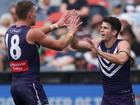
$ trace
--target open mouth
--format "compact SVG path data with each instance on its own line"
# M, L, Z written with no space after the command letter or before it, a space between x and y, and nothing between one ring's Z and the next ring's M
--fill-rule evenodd
M103 39L105 39L105 34L102 34L101 37Z
M104 34L100 35L103 37L106 35Z

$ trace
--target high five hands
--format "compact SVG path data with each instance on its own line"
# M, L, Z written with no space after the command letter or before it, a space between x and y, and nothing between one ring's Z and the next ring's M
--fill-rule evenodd
M60 27L65 27L65 26L69 28L69 31L73 31L74 33L78 30L79 26L83 23L81 22L80 21L80 17L79 17L77 12L74 8L73 10L70 10L63 14L61 18L58 20L57 25Z

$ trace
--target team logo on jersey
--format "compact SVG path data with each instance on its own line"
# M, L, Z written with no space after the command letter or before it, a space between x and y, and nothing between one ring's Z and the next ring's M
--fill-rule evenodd
M121 69L123 65L119 65L114 63L112 63L104 58L103 58L99 56L97 57L99 61L99 65L101 70L103 74L111 78L114 74L115 74ZM117 53L117 46L116 48L113 53ZM99 45L99 50L101 50L100 46Z

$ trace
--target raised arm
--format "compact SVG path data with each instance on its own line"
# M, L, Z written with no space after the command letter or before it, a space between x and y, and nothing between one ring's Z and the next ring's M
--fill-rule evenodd
M47 36L41 31L37 29L31 29L28 33L26 39L28 43L33 44L37 43L45 47L50 48L56 50L60 50L60 51L64 49L71 41L72 40L75 33L77 31L80 24L79 17L77 16L73 16L73 18L69 25L68 33L66 34L64 38L57 40L54 39L48 36Z
M123 64L127 61L130 55L130 46L128 42L126 41L121 41L118 45L118 53L114 54L111 54L106 52L100 51L101 50L94 48L96 47L92 47L92 49L93 53L97 53L100 57L101 56L106 59L114 63L122 65Z
M46 34L51 31L56 30L54 29L60 28L68 25L67 24L68 19L74 15L75 15L75 10L71 10L69 11L68 11L62 15L60 19L55 23L51 25L47 26L45 26L38 28L39 30Z

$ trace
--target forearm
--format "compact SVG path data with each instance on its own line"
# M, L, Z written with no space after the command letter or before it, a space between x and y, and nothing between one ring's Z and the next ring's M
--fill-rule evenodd
M54 24L48 25L47 25L37 29L41 30L44 34L45 33L46 34L60 27L60 25L59 27L57 23Z
M60 48L62 50L68 46L71 42L73 38L73 34L75 33L72 32L68 32L63 38L59 40L60 44L59 42Z
M99 52L97 54L102 57L113 63L120 64L124 64L124 61L122 59L124 58L120 58L122 57L118 55L120 54L112 54L101 51L97 51Z
M72 48L77 50L80 51L90 51L91 46L88 42L84 41L81 41L76 38L76 37L75 35L72 41L71 46Z

